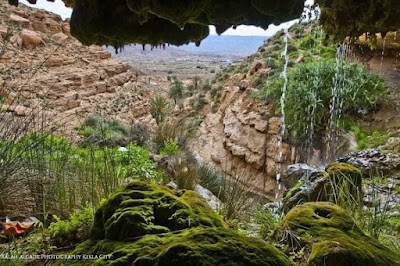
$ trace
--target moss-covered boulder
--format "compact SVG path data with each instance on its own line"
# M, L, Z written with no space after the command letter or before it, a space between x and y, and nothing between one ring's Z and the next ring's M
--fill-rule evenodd
M249 265L282 266L293 265L290 261L281 251L261 240L243 236L232 230L224 228L191 228L175 234L171 233L162 236L156 235L152 235L146 236L134 242L119 242L103 240L98 242L88 241L80 245L73 253L76 254L99 254L110 255L109 259L102 258L95 261L80 261L74 263L77 265L146 265L150 266L157 265L161 266L174 265L200 265L204 266L227 265L236 265L251 266Z
M315 171L309 175L305 173L295 185L286 192L282 201L282 210L286 213L295 206L306 202L323 201L330 201L342 206L352 203L358 204L362 199L362 174L361 170L354 166L349 164L335 162L328 165L325 169L325 171Z
M205 201L195 191L172 191L163 186L135 181L119 190L96 211L94 224L91 233L91 238L78 246L71 254L88 254L86 260L68 261L68 265L194 265L244 265L286 266L292 264L286 255L271 245L261 240L244 236L231 229L226 228L221 218L210 209ZM55 265L61 265L64 261L58 260Z
M96 211L94 224L91 231L91 239L96 240L105 239L119 241L151 234L157 234L180 230L188 228L201 226L206 227L224 227L224 223L220 216L213 212L202 197L193 191L182 191L174 192L163 186L135 181L121 188Z
M276 231L274 236L278 239L285 239L290 246L295 249L305 248L307 256L305 260L309 266L326 266L349 265L355 266L400 265L400 256L382 245L374 239L364 234L360 228L355 223L351 216L338 206L332 203L326 202L309 202L295 207L285 216L280 227Z
M331 193L335 203L339 204L343 203L340 201L348 201L349 197L357 201L362 201L362 180L363 176L361 170L354 166L346 163L332 162L334 163L329 164L325 169L328 174L332 189Z

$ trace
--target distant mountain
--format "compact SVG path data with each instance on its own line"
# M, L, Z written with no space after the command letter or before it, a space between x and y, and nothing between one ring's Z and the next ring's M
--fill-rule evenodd
M243 57L248 56L255 53L259 47L263 45L264 41L270 37L264 36L235 36L225 35L221 36L211 35L202 41L201 45L198 47L194 44L185 45L178 48L183 50L191 52L197 54L202 54L217 55L228 56L232 55L236 57L238 56Z

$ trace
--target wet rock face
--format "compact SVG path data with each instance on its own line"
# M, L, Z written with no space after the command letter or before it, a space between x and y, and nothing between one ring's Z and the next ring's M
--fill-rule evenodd
M385 34L390 31L396 31L400 26L400 11L397 0L360 1L356 0L337 0L333 1L327 0L320 0L315 1L321 5L321 22L326 32L338 40L342 40L348 36L357 37L368 31L372 35L380 32Z
M275 233L275 237L280 240L284 239L290 245L295 249L300 249L304 248L311 251L306 256L307 265L324 265L328 266L345 265L363 266L382 265L399 265L400 257L379 243L374 239L364 234L360 228L355 223L351 216L341 208L334 204L326 202L313 202L294 207L285 217L280 227ZM292 235L296 239L291 239Z

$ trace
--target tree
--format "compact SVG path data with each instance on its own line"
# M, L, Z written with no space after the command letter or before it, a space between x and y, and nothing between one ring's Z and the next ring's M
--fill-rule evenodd
M192 81L195 91L197 91L201 82L201 78L198 76L194 76L192 79Z
M169 89L169 97L171 97L174 101L175 105L177 104L179 100L183 98L184 92L184 86L182 82L176 77L174 77L173 80L173 82L170 88Z
M156 121L157 124L159 124L163 122L166 115L167 115L168 111L168 102L162 95L158 95L153 99L152 99L150 103L151 107L150 113Z

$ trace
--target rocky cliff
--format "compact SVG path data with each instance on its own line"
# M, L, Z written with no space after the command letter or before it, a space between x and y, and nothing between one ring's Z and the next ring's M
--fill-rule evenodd
M278 77L283 68L284 60L280 55L284 50L283 31L269 40L254 54L241 63L230 67L221 73L217 74L214 90L220 89L221 97L217 100L210 95L206 96L210 105L219 105L215 112L207 112L211 109L206 107L202 110L205 117L199 128L197 137L191 144L191 149L203 162L219 169L228 176L234 178L239 174L245 175L247 179L242 182L249 190L272 199L275 197L275 193L281 194L285 188L277 189L276 173L285 170L288 164L299 162L304 162L305 143L295 142L290 134L286 134L278 151L278 136L281 125L279 105L280 90L268 92L272 86L272 76ZM368 129L380 131L396 138L400 134L398 123L398 90L399 86L397 65L398 55L387 47L383 54L380 49L374 50L367 46L357 46L351 53L350 61L358 61L366 65L368 69L381 75L389 87L389 97L383 105L365 115L353 115L352 119ZM315 60L320 60L321 56L329 58L334 60L336 47L314 45L320 40L321 28L315 28L311 25L295 27L290 30L288 37L289 68ZM315 132L313 147L310 152L308 160L309 164L319 167L324 160L324 147L325 135ZM334 145L336 156L340 156L356 148L354 132L348 132L339 138L338 142ZM363 49L362 55L357 49ZM381 40L378 44L383 45Z
M275 194L274 189L276 185L275 179L277 164L287 165L294 161L296 149L284 142L280 150L286 156L280 161L277 143L280 126L280 118L276 115L273 105L266 105L259 101L253 100L246 90L242 90L238 87L226 87L222 94L221 105L217 112L207 114L204 121L200 126L198 132L198 138L192 144L191 150L204 162L214 166L221 170L228 176L235 178L245 175L248 179L243 183L253 192L265 196L273 200Z
M138 74L131 66L111 57L110 53L98 46L84 46L69 34L69 21L63 21L59 16L43 10L28 8L22 5L16 7L0 2L0 67L0 93L3 103L1 107L2 111L12 112L19 116L26 116L35 112L40 109L66 130L76 127L87 114L96 113L117 118L128 123L140 121L151 122L148 100L152 93L144 88L145 85L137 80Z

